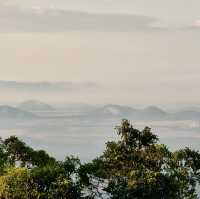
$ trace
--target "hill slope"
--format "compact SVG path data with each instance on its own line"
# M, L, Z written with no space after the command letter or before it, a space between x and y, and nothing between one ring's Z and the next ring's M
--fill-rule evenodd
M16 108L10 106L4 105L2 106L0 106L0 119L30 119L37 118L37 116L32 113Z
M51 111L55 109L48 104L40 101L34 100L29 100L24 102L23 102L17 107L23 110L30 111Z

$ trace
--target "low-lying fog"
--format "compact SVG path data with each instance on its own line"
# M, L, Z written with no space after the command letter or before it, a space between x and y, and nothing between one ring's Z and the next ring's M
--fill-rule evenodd
M59 159L63 159L66 155L78 155L82 161L86 161L90 160L103 152L106 142L117 138L114 128L116 125L120 124L120 119L99 119L97 120L72 116L59 117L58 111L55 117L45 117L27 120L10 120L8 119L0 121L0 136L4 138L14 134L19 137L29 145L37 149L43 149L48 151L52 155L53 155ZM200 150L200 125L199 121L188 120L184 121L178 120L180 121L155 121L151 122L145 121L131 121L134 125L134 127L141 129L145 126L151 127L153 132L159 136L161 142L168 145L172 150L187 146L195 149ZM45 115L51 115L51 112L46 112ZM63 116L63 111L59 114ZM41 112L37 114L44 115Z

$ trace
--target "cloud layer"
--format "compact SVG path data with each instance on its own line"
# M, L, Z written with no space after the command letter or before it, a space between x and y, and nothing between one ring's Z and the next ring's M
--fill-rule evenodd
M195 22L195 20L199 18L199 11L200 1L193 2L179 0L169 1L152 0L150 3L145 0L133 0L135 1L128 0L124 2L123 0L101 0L103 1L95 0L62 0L58 1L54 0L28 0L30 1L22 0L2 0L0 3L0 17L1 15L0 24L0 32L4 31L7 32L56 32L79 31L122 31L151 30L159 29L164 30L178 30L197 29ZM108 13L110 14L93 14L95 13ZM124 14L112 14L110 13L122 13ZM78 10L83 12L74 11Z
M59 9L51 8L47 9L43 9L39 7L36 7L29 9L28 8L24 9L14 6L0 5L0 31L3 32L54 32L77 31L126 31L147 30L152 29L151 25L155 22L154 18L146 16L129 15L111 14L91 14L83 12L72 11L68 11Z
M0 81L0 91L13 91L11 90L18 92L16 91L31 92L61 92L74 91L76 92L80 90L92 90L98 88L98 85L94 83L90 82L82 82L78 83L68 82L28 82L7 81Z

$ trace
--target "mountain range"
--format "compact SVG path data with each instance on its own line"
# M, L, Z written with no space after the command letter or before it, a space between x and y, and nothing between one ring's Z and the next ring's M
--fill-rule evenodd
M91 120L98 119L96 120L111 119L119 119L126 118L132 120L146 120L150 121L169 120L200 120L200 111L196 110L188 110L190 109L185 110L185 109L174 112L168 112L161 109L155 106L151 106L141 109L136 109L128 106L124 106L112 104L109 104L101 107L89 106L84 109L72 106L71 109L69 105L66 109L62 109L67 113L67 117L73 116L75 115L71 115L73 109L80 109L80 113L77 113L75 117L86 118ZM4 105L0 106L0 119L27 119L38 118L40 117L40 113L44 112L46 117L48 118L48 113L57 112L55 117L59 117L59 113L63 115L62 110L56 108L46 103L40 101L34 100L29 100L19 104L17 107L15 107Z
M190 110L181 110L173 113L165 111L155 106L150 106L143 109L135 109L131 107L109 104L97 109L92 111L87 114L89 117L98 118L124 118L128 118L134 120L195 120L200 120L200 111Z
M29 101L25 101L19 104L18 108L26 111L53 111L54 109L53 107L46 103L36 100L27 100Z
M0 119L33 119L38 117L34 114L30 112L26 111L20 109L5 105L1 106L0 107Z

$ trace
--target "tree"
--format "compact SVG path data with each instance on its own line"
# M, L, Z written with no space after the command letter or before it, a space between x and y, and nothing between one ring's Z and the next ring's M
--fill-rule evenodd
M77 199L81 197L81 188L78 183L74 182L74 179L68 174L71 173L71 168L68 172L65 167L66 163L55 163L57 164L53 164L47 165L43 167L38 167L31 169L31 180L32 184L36 191L40 199L52 199L56 198L61 199Z
M122 120L121 125L116 128L117 132L120 137L120 140L116 142L107 142L106 149L98 161L93 161L92 163L83 165L82 168L86 173L81 177L91 183L93 178L98 177L104 184L104 189L110 196L110 198L117 199L170 199L174 198L179 199L192 199L197 198L195 190L197 185L200 180L200 156L199 152L190 150L188 148L174 152L172 152L164 145L159 144L157 136L152 133L150 128L146 127L141 131L133 127L128 120Z
M36 151L17 138L12 136L5 140L1 140L0 145L0 198L3 199L62 199L90 199L99 198L122 199L197 199L196 188L200 181L200 152L186 148L172 152L166 146L159 143L157 136L152 133L150 128L146 127L142 130L135 129L128 120L122 120L122 124L116 127L117 133L119 137L118 141L107 142L105 150L101 156L83 165L78 158L72 156L66 157L64 161L57 161L42 150Z
M3 173L4 168L7 166L8 166L8 155L6 149L5 151L5 146L3 141L0 137L0 175L4 174Z
M4 171L4 175L0 176L0 198L3 199L22 199L33 198L29 195L34 192L32 190L30 193L29 180L29 170L25 168L19 168L11 167L13 168L8 168Z
M55 158L51 157L43 150L36 151L32 149L32 148L28 146L23 142L21 140L14 136L12 136L4 140L2 144L3 144L5 152L7 155L7 159L8 163L12 166L15 166L16 164L17 163L21 165L23 167L28 166L26 167L37 166L42 166L56 162Z

